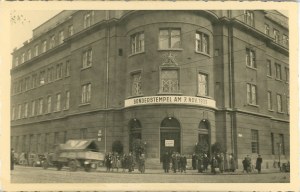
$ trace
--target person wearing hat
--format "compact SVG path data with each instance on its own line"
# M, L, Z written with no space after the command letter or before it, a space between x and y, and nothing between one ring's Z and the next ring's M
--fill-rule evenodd
M261 155L258 155L256 162L256 168L258 171L258 173L261 173L261 166L263 159L262 161Z

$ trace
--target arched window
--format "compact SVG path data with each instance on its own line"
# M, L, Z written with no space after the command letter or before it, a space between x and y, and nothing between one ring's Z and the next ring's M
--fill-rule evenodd
M200 121L198 128L198 143L202 143L202 144L204 143L208 145L209 147L210 145L209 134L209 130L210 126L209 121L205 119L204 119Z

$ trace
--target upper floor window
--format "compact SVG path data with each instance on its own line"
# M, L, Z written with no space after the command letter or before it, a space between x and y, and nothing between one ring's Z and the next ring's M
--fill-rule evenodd
M39 105L38 109L39 107L38 114L41 115L43 114L43 98L40 98L39 101Z
M48 68L47 75L47 81L48 83L53 81L54 77L54 71L53 67L49 67L51 68Z
M268 105L268 109L271 110L273 109L272 95L272 92L270 91L267 92Z
M132 54L142 52L144 51L144 32L141 32L131 35L131 52Z
M159 49L176 49L181 47L181 33L180 29L161 29L159 32Z
M255 55L255 51L252 50L247 48L246 51L246 65L252 68L256 68Z
M43 41L42 45L43 47L42 46L42 51L44 54L47 50L47 41L45 41L47 40Z
M282 44L283 45L286 47L288 47L289 42L288 41L288 36L287 35L283 35Z
M60 31L59 34L59 44L62 44L64 39L64 31Z
M274 40L276 43L279 43L279 31L275 29L273 30Z
M59 92L56 96L56 109L54 110L59 111L61 110L61 95Z
M36 102L34 99L32 102L31 112L31 116L35 116L35 115L36 111L35 113L36 106Z
M65 68L66 66L65 71L65 75L66 77L70 76L70 61L68 60L67 59L66 64Z
M275 72L276 79L282 80L280 79L282 79L281 70L281 65L276 63L275 64L276 72L275 70L276 74Z
M38 86L39 85L38 81L37 74L33 74L32 77L32 88L34 88Z
M70 103L70 91L66 91L66 97L65 104L65 108L66 110L69 109Z
M30 60L32 56L31 55L31 50L30 48L27 52L28 61L29 60Z
M37 45L35 45L34 52L35 53L34 56L38 56L39 52L39 46Z
M272 71L271 60L267 60L267 76L272 76Z
M81 97L81 103L89 103L91 98L91 83L87 83L89 84L86 84L82 86Z
M95 12L91 11L87 13L84 15L84 28L90 27L91 26L94 13Z
M52 49L50 48L54 48L55 44L55 35L51 36L49 48Z
M285 76L286 80L285 78L286 82L289 82L289 68L285 67Z
M201 32L197 32L196 35L196 51L198 52L202 52L208 54L209 54L209 37L208 35Z
M56 66L56 79L61 79L62 78L63 68L62 67L62 63L58 64Z
M92 49L90 49L83 52L83 54L82 59L83 57L83 63L82 67L84 68L89 67L92 65Z
M22 53L22 57L20 58L22 58L21 62L24 63L25 61L25 53Z
M15 107L13 105L12 110L12 115L11 119L14 120L15 120Z
M132 89L131 94L133 96L138 96L142 94L142 90L141 77L141 73L139 72L140 73L136 73L132 74L132 84L131 88L132 86L131 91Z
M282 95L278 94L277 94L277 110L278 112L282 112Z
M208 96L208 75L206 74L198 73L198 95L201 96Z
M268 24L265 24L265 34L269 36L270 34L270 29Z
M46 75L45 70L42 70L40 73L40 79L39 83L40 85L44 85L45 83L45 79Z
M22 109L22 105L20 103L18 106L18 117L16 118L21 119Z
M284 135L283 134L279 134L279 138L280 144L279 142L280 146L279 144L280 148L279 151L280 149L280 154L286 155L285 154L285 150L284 139Z
M255 85L248 83L247 84L247 103L250 104L256 105L257 103L257 90L256 92L257 88L256 85Z
M17 67L19 64L19 59L18 55L15 59L15 66Z
M49 96L47 98L47 113L51 113L52 109L52 98L53 97Z
M69 37L73 35L74 34L74 30L73 25L70 25L68 28L68 33Z
M244 13L244 22L249 25L252 26L254 26L254 15L253 11L245 10Z
M162 69L161 72L161 82L160 89L162 93L177 93L179 90L179 78L178 69Z
M81 128L80 131L80 139L87 139L87 128Z

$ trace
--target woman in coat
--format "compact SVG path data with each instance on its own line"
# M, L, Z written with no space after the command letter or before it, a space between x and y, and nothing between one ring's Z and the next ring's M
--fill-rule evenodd
M229 164L230 170L231 172L235 172L236 167L235 160L233 156L233 154L230 154L229 160Z
M256 161L256 168L258 171L258 173L261 173L261 168L262 160L261 155L258 155L258 157Z

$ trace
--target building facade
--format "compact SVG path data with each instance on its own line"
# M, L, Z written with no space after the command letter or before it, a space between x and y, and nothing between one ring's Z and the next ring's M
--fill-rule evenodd
M146 151L149 162L158 163L162 152L173 151L191 155L197 142L205 142L210 146L216 142L220 142L228 154L233 153L239 163L247 154L255 158L260 153L264 159L264 168L272 167L274 161L289 161L289 81L288 18L276 11L249 10L221 11L198 10L192 11L104 11L83 10L81 11L63 11L32 31L34 36L20 48L13 51L13 65L11 71L11 145L18 152L28 152L42 153L52 151L55 144L62 143L69 139L97 139L104 151L111 151L113 142L117 140L122 141L125 153L131 149L130 144L135 139L141 139L146 145Z

